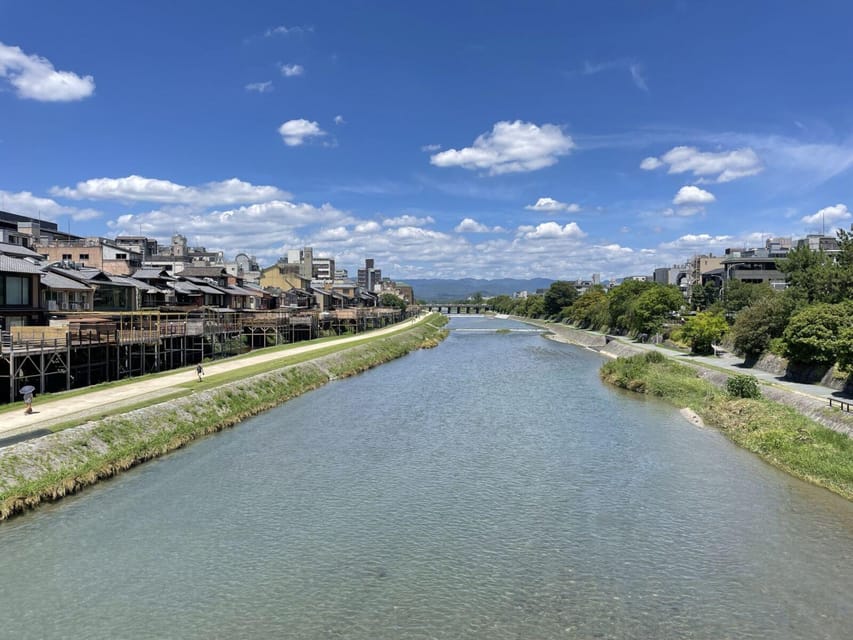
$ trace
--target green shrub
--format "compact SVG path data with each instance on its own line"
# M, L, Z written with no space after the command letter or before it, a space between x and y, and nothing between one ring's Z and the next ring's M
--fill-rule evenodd
M734 398L745 398L756 399L761 397L758 381L755 377L744 374L736 374L728 379L726 383L726 391L728 395Z
M650 363L660 363L665 361L666 356L658 351L648 351L644 356L645 362Z

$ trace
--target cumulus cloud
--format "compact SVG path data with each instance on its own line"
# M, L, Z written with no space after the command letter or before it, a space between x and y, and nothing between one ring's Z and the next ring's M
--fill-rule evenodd
M248 91L254 91L260 93L264 93L273 91L273 85L272 81L267 81L263 82L250 83L245 85L245 89Z
M471 218L464 218L454 229L455 232L460 233L501 233L505 231L501 226L490 227Z
M660 244L661 248L668 249L675 249L689 251L699 251L711 249L716 249L728 247L733 240L733 237L729 235L712 235L703 233L701 234L689 234L683 235L675 240Z
M451 149L432 155L430 161L434 166L443 167L459 166L467 169L487 171L489 175L535 171L555 164L560 156L567 155L575 146L571 137L565 134L559 126L551 124L538 125L518 120L513 122L503 121L496 123L491 131L478 136L471 147L459 149Z
M804 216L801 221L807 225L811 226L828 224L833 225L843 220L848 220L853 216L848 210L846 205L840 203L835 205L826 207L811 215Z
M0 78L5 78L16 90L17 95L21 98L47 102L60 102L81 100L92 95L95 89L94 78L90 75L82 77L70 71L57 71L49 60L40 56L25 54L19 47L0 44Z
M519 227L519 232L527 239L556 239L560 238L581 239L587 235L574 221L562 226L558 222L549 221L538 225L534 227L528 226L523 226Z
M681 187L673 199L673 204L678 205L700 205L700 206L714 202L716 198L713 194L693 185Z
M540 212L565 212L576 213L580 211L581 207L575 203L564 203L549 197L540 197L535 204L526 206L525 209Z
M423 226L428 224L432 224L435 222L434 218L430 216L420 217L405 214L401 216L391 218L387 218L382 221L382 225L386 227L419 226Z
M368 221L366 222L359 223L354 226L354 231L361 234L368 233L374 233L380 231L382 227L380 224L374 221Z
M304 74L304 66L297 64L283 64L280 66L281 74L286 77L292 77L299 76Z
M342 115L336 115L334 118L334 123L337 125L341 125L345 123L345 121Z
M136 214L124 214L106 224L116 234L138 234L140 226L148 236L160 238L169 238L176 228L176 220L180 220L178 229L196 244L212 249L223 250L233 253L250 252L256 255L271 257L283 246L303 246L295 231L304 228L332 229L351 222L351 216L329 204L318 206L281 200L274 200L222 210L203 211L191 206L174 206Z
M186 186L166 180L146 178L136 175L121 178L98 178L80 182L74 187L52 187L51 195L79 200L108 200L195 205L200 206L217 206L251 202L257 202L290 197L288 193L272 186L259 186L234 178L228 180L207 183L199 186Z
M284 143L288 146L301 146L308 138L324 136L327 133L321 129L317 122L311 121L304 119L294 119L283 123L278 130L283 139Z
M643 160L640 167L647 170L652 170L664 165L669 165L668 173L672 174L691 173L702 181L714 181L718 183L723 183L760 173L764 168L760 159L754 150L748 147L722 152L703 152L694 147L684 146L673 147L659 158L650 157Z
M55 220L58 216L67 215L76 221L89 220L102 216L101 212L93 209L80 209L63 205L52 199L36 196L29 191L11 192L0 190L0 204L4 209L14 213L40 219Z

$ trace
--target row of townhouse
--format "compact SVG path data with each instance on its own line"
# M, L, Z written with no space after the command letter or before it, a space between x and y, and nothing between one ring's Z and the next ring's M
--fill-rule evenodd
M242 281L220 267L189 267L176 277L163 270L141 268L129 276L111 274L99 269L67 263L43 262L40 255L24 247L0 243L0 325L7 330L13 326L44 325L52 312L115 312L170 308L194 308L207 307L220 310L255 311L278 309L329 311L354 307L378 307L378 295L362 290L353 283L337 283L314 286L309 279L301 287L269 288Z

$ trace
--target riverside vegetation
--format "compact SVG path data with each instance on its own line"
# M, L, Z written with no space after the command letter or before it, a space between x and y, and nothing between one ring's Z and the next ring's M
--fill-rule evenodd
M446 337L446 317L435 314L408 330L374 339L359 345L172 400L94 421L47 436L8 447L0 452L0 521L45 502L56 500L141 463L165 454L205 435L227 428L335 379L354 375L402 356L416 349L434 347Z
M728 392L700 378L695 369L676 363L656 351L627 358L621 358L605 363L600 370L600 377L606 382L625 389L661 398L679 407L686 407L694 411L706 422L716 426L735 443L757 454L771 464L797 477L828 489L853 501L853 439L822 426L789 407L758 397L750 381L741 378L728 386Z

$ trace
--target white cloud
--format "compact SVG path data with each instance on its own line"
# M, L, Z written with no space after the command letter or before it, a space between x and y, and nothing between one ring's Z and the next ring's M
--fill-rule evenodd
M354 230L357 233L365 234L368 233L374 233L380 231L382 227L380 224L374 221L367 221L355 225Z
M641 168L652 169L663 164L669 165L668 173L675 174L690 172L695 176L705 179L707 177L719 183L727 182L744 177L755 175L763 171L763 166L759 157L752 148L747 147L730 151L718 152L703 152L694 147L679 146L673 148L661 156L659 160L662 163L652 167L652 161L645 168L642 163ZM654 159L647 158L643 163Z
M0 78L5 78L16 90L19 97L38 101L53 102L76 101L92 96L95 88L93 77L89 75L82 77L70 71L57 71L49 60L36 55L27 55L19 47L0 44Z
M291 34L295 34L308 32L309 33L314 31L314 26L295 26L289 27L283 25L268 29L265 33L266 37L280 36L281 35L286 36Z
M580 211L581 207L575 203L564 203L549 197L540 197L535 204L526 206L525 209L540 212L565 212L576 213Z
M443 147L442 146L441 144L429 144L421 146L421 151L428 152L434 152L439 150Z
M54 221L58 216L67 215L76 221L90 220L102 216L101 212L91 208L80 209L63 205L52 199L35 196L30 191L12 192L0 190L0 208L9 212L34 218L43 219Z
M525 239L553 239L560 238L581 239L587 235L575 222L571 222L563 226L556 222L551 221L537 225L536 227L524 226L519 227L519 233L520 231Z
M698 251L710 249L718 249L728 247L734 238L729 235L719 235L713 236L709 234L686 234L673 241L662 243L660 246L665 249L675 249L689 251Z
M560 156L568 154L575 146L571 137L564 134L559 126L551 124L538 125L520 121L509 122L501 121L494 125L492 131L478 136L471 147L460 149L450 149L431 156L431 164L441 167L459 166L470 170L487 170L490 175L538 170L555 164Z
M272 81L267 81L263 82L250 83L245 85L245 89L248 91L254 91L260 93L264 93L273 91L273 85Z
M436 221L431 216L419 217L406 214L398 217L384 219L382 225L386 227L419 226L423 226L428 224L432 224Z
M715 196L711 193L693 185L681 187L673 199L673 204L678 205L703 205L711 203L715 201Z
M304 66L297 64L283 64L280 66L281 74L286 77L291 77L300 76L304 74Z
M464 218L454 229L455 232L460 233L501 233L505 231L501 226L490 227L471 218Z
M191 206L177 206L136 214L124 214L106 224L116 234L139 234L140 224L144 233L152 237L168 239L177 229L190 239L191 243L215 250L224 250L228 253L247 252L273 260L281 253L281 247L303 246L303 241L296 234L297 229L332 229L351 222L351 216L328 204L317 206L280 200L275 200L225 210L201 211Z
M296 119L285 122L277 129L286 145L291 146L301 146L308 138L324 136L327 133L321 129L317 122L311 121L304 119Z
M337 125L341 125L345 123L345 121L342 115L336 115L334 118L334 123Z
M133 175L121 178L98 178L80 182L74 187L52 187L51 195L80 200L109 200L211 206L264 201L291 197L288 193L272 186L259 186L234 178L218 182L212 182L193 187L184 186L170 181Z
M832 206L826 207L811 215L804 216L801 220L805 224L810 226L827 224L833 225L842 220L849 220L852 216L846 205L840 203Z
M654 170L664 165L662 161L655 157L647 157L640 163L640 168L644 170Z

